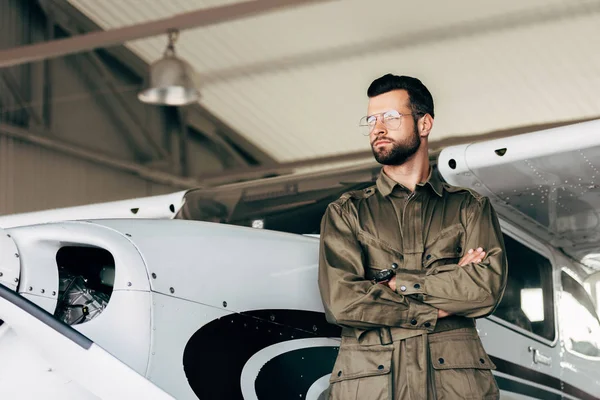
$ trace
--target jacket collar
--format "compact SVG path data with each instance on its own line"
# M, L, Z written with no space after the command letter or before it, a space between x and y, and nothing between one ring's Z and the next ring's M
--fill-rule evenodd
M397 186L403 190L409 191L407 188L387 176L382 168L380 172L379 176L376 182L377 187L380 193L385 197L389 196ZM430 167L429 175L426 182L419 183L416 185L421 187L429 185L438 196L441 197L443 196L443 184L441 180L437 171L434 172L433 168Z

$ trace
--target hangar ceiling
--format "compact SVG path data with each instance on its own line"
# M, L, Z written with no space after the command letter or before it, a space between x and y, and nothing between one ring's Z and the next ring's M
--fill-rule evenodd
M240 138L266 154L269 160L288 166L308 165L313 161L345 161L370 158L368 140L359 133L357 125L366 108L366 88L373 79L389 72L419 77L432 91L436 105L436 118L431 140L434 149L453 143L496 137L597 118L600 114L600 59L594 50L600 46L600 0L509 0L490 4L476 0L401 2L390 0L297 1L297 7L283 7L198 28L185 29L181 32L176 47L177 53L191 63L196 71L202 95L199 105L231 128ZM277 3L266 0L247 2L227 0L130 0L68 0L69 4L102 29L107 31L235 5ZM125 46L146 65L161 57L168 40L165 34L124 42Z
M198 73L205 107L280 163L368 150L368 145L356 126L366 107L366 88L372 79L388 72L418 76L432 91L436 104L436 118L432 141L534 125L594 118L600 116L600 58L594 50L600 48L600 0L512 0L491 4L475 0L403 2L392 0L343 0L311 4L183 32L177 44L177 52L192 64ZM235 2L230 0L119 1L68 0L103 29L111 29ZM128 47L148 63L158 59L164 50L166 37L160 36L126 43Z

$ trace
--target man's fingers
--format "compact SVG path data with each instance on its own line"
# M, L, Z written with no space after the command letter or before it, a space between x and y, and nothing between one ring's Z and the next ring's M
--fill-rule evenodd
M479 263L482 262L485 257L486 254L485 251L482 251L480 254L479 258L478 256L478 261L475 261Z
M469 249L467 253L467 254L464 255L459 262L459 265L462 266L466 265L472 261L477 255L478 253L473 249Z
M465 255L461 259L458 264L459 266L463 266L467 265L472 262L477 263L481 262L484 258L486 252L480 247L476 249L469 249Z
M479 256L472 262L477 263L481 263L484 258L485 258L485 254L487 254L483 251L482 250L479 254Z

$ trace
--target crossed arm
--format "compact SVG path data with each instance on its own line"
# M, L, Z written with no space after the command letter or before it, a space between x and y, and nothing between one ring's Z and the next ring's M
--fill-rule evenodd
M471 253L467 253L458 263L439 266L423 271L410 270L398 271L394 279L386 284L376 284L366 279L361 248L355 233L356 220L352 213L335 203L329 206L322 220L319 268L319 287L328 321L337 325L363 329L369 329L384 326L433 330L438 319L453 314L476 318L489 315L500 299L506 284L506 259L498 220L487 199L476 201L466 223L467 233L466 248L476 249ZM401 285L408 289L402 292L395 290Z
M462 267L466 266L471 263L480 263L484 260L485 256L485 249L479 247L475 249L469 249L465 255L460 260L457 265ZM380 283L388 286L394 291L396 291L396 279L391 279ZM437 314L438 319L446 317L453 314L442 309L438 309Z

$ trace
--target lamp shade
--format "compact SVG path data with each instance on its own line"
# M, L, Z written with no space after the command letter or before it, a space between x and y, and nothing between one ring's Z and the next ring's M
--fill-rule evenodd
M190 104L198 101L200 97L200 93L196 87L193 79L194 71L188 63L177 57L171 52L167 52L162 58L151 65L150 68L149 87L138 94L138 99L142 102L152 104L178 106Z

